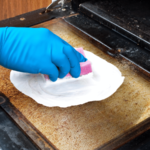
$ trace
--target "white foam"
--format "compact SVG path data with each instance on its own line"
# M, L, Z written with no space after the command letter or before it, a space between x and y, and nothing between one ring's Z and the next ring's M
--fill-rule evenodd
M107 98L113 94L120 86L123 82L124 81L124 77L122 77L121 72L113 65L104 60L90 52L86 51L85 50L85 54L88 60L90 60L92 67L93 73L87 74L89 75L82 76L76 79L74 78L69 78L59 79L55 82L50 81L46 81L43 75L41 74L34 75L34 74L23 73L15 71L11 71L10 79L11 81L18 90L32 98L38 103L42 104L49 107L57 106L62 107L67 107L75 105L83 104L90 101L98 101L103 100Z

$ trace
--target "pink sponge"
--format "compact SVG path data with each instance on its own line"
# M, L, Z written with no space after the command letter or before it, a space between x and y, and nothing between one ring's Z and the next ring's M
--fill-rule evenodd
M91 72L92 72L91 62L88 60L86 62L82 62L80 63L81 71L80 76L85 75ZM77 48L75 49L85 57L84 51L83 48ZM49 79L49 76L48 75L44 75L45 79ZM67 77L71 77L70 73L69 73L65 76Z
M91 64L89 60L85 61L87 62L82 62L80 63L81 71L80 76L83 75L85 75L91 72L92 72ZM77 48L75 49L85 57L84 51L83 48ZM67 77L71 77L70 73L69 73L65 76Z

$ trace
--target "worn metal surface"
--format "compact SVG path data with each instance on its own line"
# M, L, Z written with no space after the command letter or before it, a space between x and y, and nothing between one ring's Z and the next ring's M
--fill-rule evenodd
M143 1L141 0L131 0L133 1L127 0L123 1L117 0L112 0L114 1L108 0L103 0L99 1L95 0L94 2L93 0L80 4L80 10L87 15L93 19L94 19L117 32L134 42L146 49L150 50L150 17L149 4L150 4L148 0Z
M73 9L76 11L78 10L79 6L79 4L85 2L89 0L73 0L71 1Z
M15 17L0 21L0 27L10 26L17 27L27 27L35 25L41 23L45 21L52 20L52 19L61 17L71 15L69 14L73 14L75 13L72 9L71 5L70 0L68 0L65 4L63 8L60 7L62 6L59 6L53 9L51 9L45 12L46 8L44 8L34 11L20 15Z
M101 147L94 149L97 150L112 150L117 149L121 150L121 148L119 148L120 147L126 143L134 139L135 138L136 138L140 135L146 131L150 129L150 118L147 119L139 124L133 128L132 128L123 134L111 140L102 146L99 146ZM123 149L126 150L128 149Z
M2 93L0 93L0 96L2 100L3 98L3 102L1 102L0 107L0 115L1 115L0 119L3 119L1 120L0 121L0 130L2 130L4 131L0 133L4 135L4 138L0 140L1 142L4 141L0 147L0 148L5 147L3 148L12 149L10 148L17 150L17 149L22 150L26 148L26 149L31 150L29 149L35 150L33 149L49 150L53 150L58 149L51 143L28 121L15 107L10 103L8 98ZM7 138L11 141L8 142L7 140L6 142ZM9 120L10 117L13 121L13 123L10 119ZM8 119L7 113L9 116L9 118ZM6 140L5 138L6 136Z
M34 144L30 141L16 125L4 111L0 106L0 149L3 150L36 150L39 148L36 148Z
M80 15L69 17L65 18L65 21L72 26L82 32L79 34L86 34L90 39L92 43L97 44L98 47L105 52L112 56L116 57L120 57L129 61L130 62L138 69L143 73L148 76L150 76L150 52L140 47L129 40L128 40L122 36L117 33L114 32L103 25L98 23L95 21L85 16L80 14Z
M0 96L0 104L2 104L6 102L5 98L2 96Z
M121 147L116 150L149 150L150 148L150 130L147 131L134 139L127 143Z

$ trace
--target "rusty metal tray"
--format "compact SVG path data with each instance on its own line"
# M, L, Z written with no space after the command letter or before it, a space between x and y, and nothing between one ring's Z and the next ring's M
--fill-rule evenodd
M49 108L39 105L30 98L17 91L10 82L9 77L10 70L1 67L0 84L0 91L2 92L0 95L0 106L14 121L18 126L38 148L43 150L54 149L66 149L65 145L68 145L68 149L82 149L87 146L90 148L95 149L108 150L115 149L144 132L150 128L149 107L150 106L149 101L150 99L148 90L150 85L149 80L149 73L147 73L147 77L143 77L141 72L136 71L138 67L127 59L122 61L121 55L115 52L111 52L115 49L111 50L106 46L90 36L90 35L79 29L77 25L72 25L72 22L69 20L72 16L66 18L56 19L46 22L44 21L54 18L49 14L41 14L44 10L42 9L29 14L22 15L14 18L15 26L31 26L37 24L35 27L46 27L66 40L74 46L82 46L86 49L91 51L106 60L116 65L123 73L126 78L125 82L117 92L112 96L104 101L88 103L80 106L65 109L57 108ZM13 18L10 20L6 20L1 23L1 27L5 25L9 22L9 26L13 22ZM114 54L115 58L109 56L110 53ZM35 15L37 18L34 20L30 19ZM74 14L73 17L78 17L78 14ZM24 23L20 18L25 18ZM69 38L73 36L73 40ZM42 22L45 23L38 24Z

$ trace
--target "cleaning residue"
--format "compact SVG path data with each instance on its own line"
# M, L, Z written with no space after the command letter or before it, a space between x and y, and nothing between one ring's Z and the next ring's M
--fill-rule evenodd
M59 106L60 107L66 107L83 104L88 102L91 101L98 101L103 100L107 98L113 94L120 87L124 80L124 78L118 68L101 58L97 56L91 52L84 50L86 58L87 58L91 63L92 72L89 73L85 75L83 75L78 78L69 78L58 79L55 83L50 80L45 80L45 79L44 75L40 74L35 75L27 73L23 73L15 71L11 71L10 79L11 81L17 89L26 95L27 95L35 100L36 102L49 107Z

